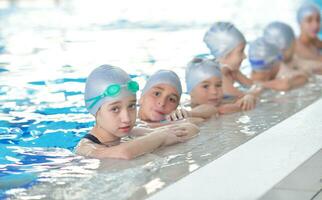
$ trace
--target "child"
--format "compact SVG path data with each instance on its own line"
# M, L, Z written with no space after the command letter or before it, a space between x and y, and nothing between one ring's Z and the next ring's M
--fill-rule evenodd
M96 118L96 124L92 129L78 144L75 149L77 154L97 158L108 158L131 159L146 153L151 152L159 147L166 146L185 141L197 135L198 129L196 126L189 123L183 123L152 130L147 130L133 129L136 119L136 93L138 90L138 84L130 79L128 74L120 68L107 65L103 65L93 70L86 81L85 96L85 104L88 111ZM127 142L122 142L122 138L131 135L145 135ZM149 132L146 136L144 131Z
M145 86L142 91L141 97L139 101L140 105L139 112L139 119L142 121L147 123L148 127L153 128L167 125L172 124L172 121L177 121L184 122L189 121L193 123L198 124L201 122L200 119L196 119L189 117L187 111L184 109L177 109L178 105L179 105L182 92L181 82L179 78L176 73L170 70L159 70L150 77L147 81Z
M220 64L214 60L208 59L194 58L188 65L186 69L186 74L185 78L187 87L187 91L190 95L191 99L191 106L192 110L187 113L191 117L197 117L207 119L217 114L223 114L235 112L240 111L240 107L246 106L244 105L239 105L244 102L240 100L233 104L222 104L223 95L222 84L221 72L220 68Z
M140 106L139 111L139 116L140 120L148 122L159 122L165 120L167 115L176 110L180 102L181 95L182 91L182 88L180 80L176 73L170 70L159 70L150 77L147 81L142 91L141 97L139 101Z
M225 96L232 96L243 99L245 105L247 109L254 109L256 102L256 96L259 94L260 90L245 92L247 93L241 91L235 87L233 83L238 82L243 85L249 87L253 86L253 81L240 72L240 66L242 62L246 57L244 53L244 49L246 44L246 41L243 35L233 24L226 22L217 22L207 31L204 37L204 41L210 50L212 55L219 61L221 65L221 69L223 85L223 91Z
M322 64L322 56L320 52L322 45L322 41L318 38L318 34L320 30L320 9L317 5L310 3L304 3L299 9L297 13L297 19L300 26L300 34L299 38L297 38L296 42L296 46L295 50L296 54L299 58L313 61L317 61L312 65L314 66L318 65L319 67L315 71L321 72Z
M279 71L276 77L282 79L284 78L293 80L292 87L297 87L303 85L308 81L308 77L311 72L303 69L303 63L300 63L298 60L294 59L295 38L294 33L291 27L285 23L279 22L271 22L264 30L263 38L269 43L273 45L278 48L280 52L282 60Z
M288 90L297 86L297 76L287 76L283 78L277 78L277 75L280 69L281 59L281 55L279 50L276 46L271 44L266 41L261 37L256 40L250 44L249 51L249 60L252 68L251 77L254 82L259 82L264 88L268 88L276 90L280 90L283 91Z

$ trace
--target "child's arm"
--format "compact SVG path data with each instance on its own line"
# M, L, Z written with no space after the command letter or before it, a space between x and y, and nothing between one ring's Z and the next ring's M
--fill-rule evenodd
M308 81L308 77L306 75L302 74L296 74L298 75L294 75L294 76L277 79L272 80L270 81L262 82L262 85L263 87L279 91L287 91L291 89L299 87L303 85Z
M237 81L243 85L249 86L249 87L253 85L253 81L247 77L239 71L238 71L236 75Z
M131 130L131 135L138 136L143 136L147 134L152 132L154 130L150 128L140 127L134 127L132 131Z
M111 158L124 159L128 160L153 151L158 148L162 146L166 146L174 144L185 141L197 135L199 129L194 125L190 123L184 123L186 124L174 125L170 126L167 128L157 129L145 136L140 137L130 141L122 143L118 145L110 147L107 147L103 145L91 144L90 143L78 145L76 149L76 153L96 158Z
M223 104L220 106L219 105L218 112L220 114L229 114L237 112L250 110L255 108L256 102L256 97L252 96L254 95L246 94L248 95L243 96L233 103L229 103Z
M244 93L239 90L238 89L234 87L234 81L230 75L224 75L224 73L222 77L223 85L223 90L224 94L228 94L236 97L240 97L244 96Z
M299 73L295 74L289 78L290 89L291 88L297 88L301 86L302 86L308 82L308 76L306 74L302 73Z
M250 79L249 79L240 72L237 72L236 79L237 80L234 80L232 76L229 73L225 72L227 73L223 73L223 78L222 76L223 84L223 88L224 94L228 94L234 96L238 98L242 98L244 96L248 94L252 95L255 97L259 96L262 91L262 89L257 88L253 88L251 89L246 93L243 92L234 87L234 81L237 81L241 82L243 84L250 86L254 86L253 83L254 82ZM240 81L241 80L243 81Z
M189 111L188 110L189 116L190 117L197 118L208 119L212 117L213 116L218 114L218 110L215 106L207 104L201 104L203 105L199 105L191 109L193 110Z
M290 90L291 87L290 86L288 79L274 79L274 80L262 82L262 86L265 88L271 89L279 91L285 91Z
M229 114L242 111L242 110L238 104L236 103L227 103L229 104L224 104L219 107L218 110L219 114Z

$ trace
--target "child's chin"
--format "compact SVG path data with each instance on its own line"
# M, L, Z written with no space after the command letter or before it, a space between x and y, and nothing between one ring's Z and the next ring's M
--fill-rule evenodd
M129 135L130 131L128 132L119 132L118 135L120 137L124 137Z

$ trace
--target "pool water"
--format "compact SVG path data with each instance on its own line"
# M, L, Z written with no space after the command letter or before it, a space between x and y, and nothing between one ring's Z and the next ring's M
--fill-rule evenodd
M266 92L256 110L250 112L238 113L211 120L203 126L200 136L186 143L162 149L132 161L86 159L73 154L73 149L82 136L88 132L95 121L84 108L83 93L86 77L93 68L105 63L123 67L142 87L148 75L159 69L173 69L184 80L184 66L193 56L209 53L202 41L203 33L216 20L225 20L234 22L245 34L249 42L257 37L264 26L272 20L282 19L292 25L296 31L295 11L301 1L246 2L235 0L213 2L209 0L182 3L169 1L153 2L142 0L138 2L120 1L112 5L98 1L73 0L56 2L44 0L27 3L21 2L11 6L0 1L0 166L0 198L19 199L26 198L49 199L88 199L94 195L99 199L136 199L148 196L217 158L302 109L321 97L322 85L322 77L315 77L303 88L286 93L278 93ZM243 64L243 72L249 72L247 60Z

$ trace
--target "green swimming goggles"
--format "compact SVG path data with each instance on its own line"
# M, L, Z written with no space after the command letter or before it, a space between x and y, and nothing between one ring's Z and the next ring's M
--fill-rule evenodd
M98 102L102 99L106 97L114 97L120 94L121 89L122 87L126 87L127 89L128 90L134 94L139 90L139 85L136 81L132 81L132 80L124 84L112 84L108 86L102 94L92 98L85 100L86 102L90 102L92 101L91 105L89 106L89 110L90 109Z

